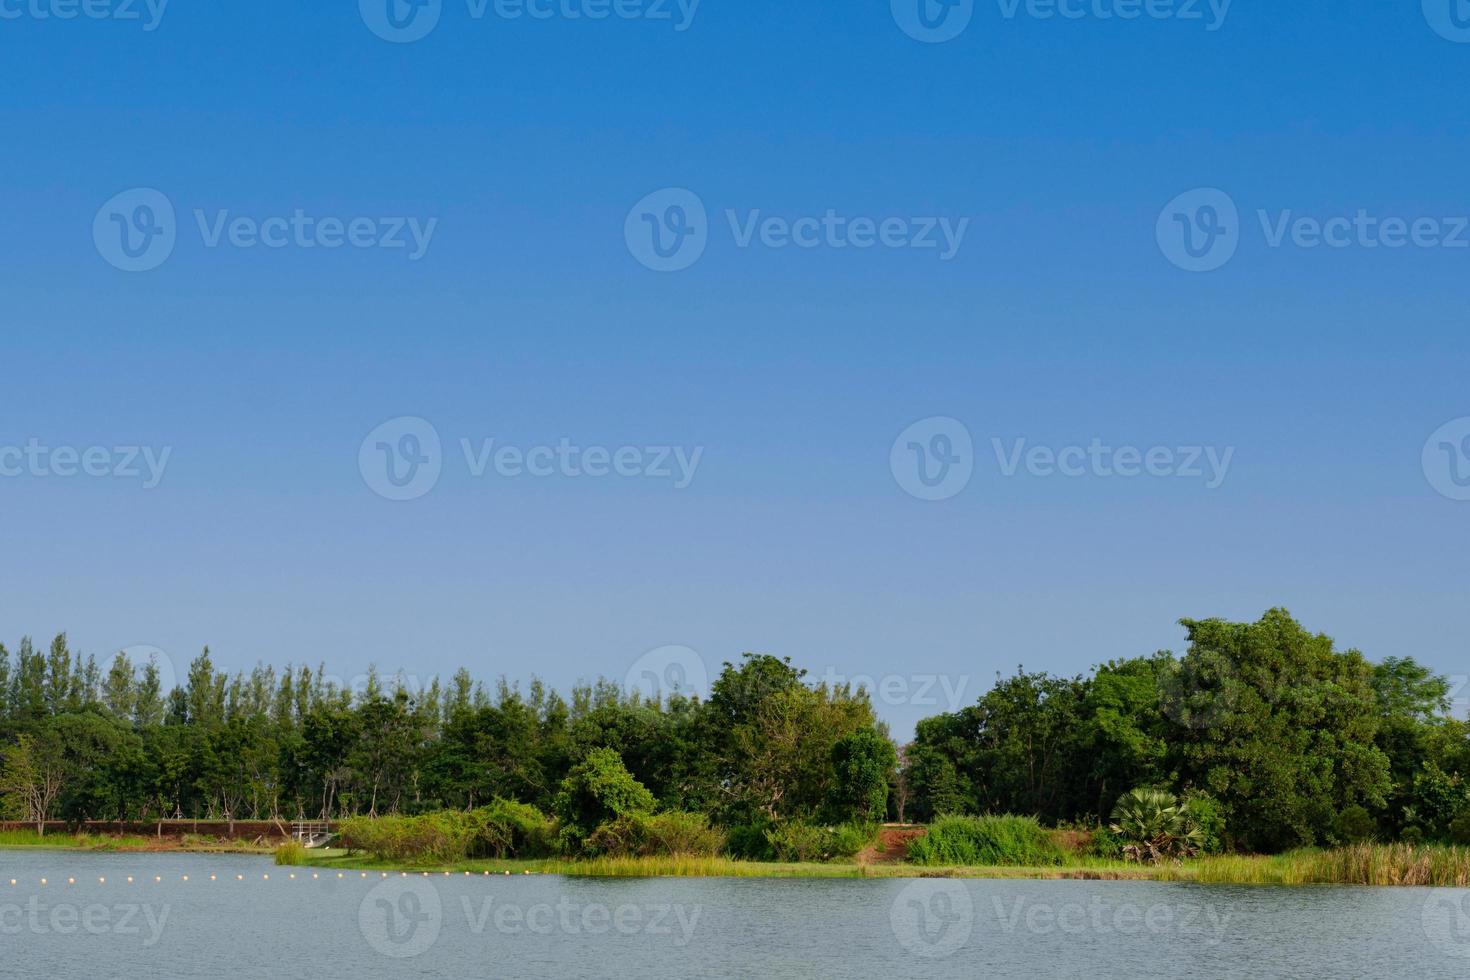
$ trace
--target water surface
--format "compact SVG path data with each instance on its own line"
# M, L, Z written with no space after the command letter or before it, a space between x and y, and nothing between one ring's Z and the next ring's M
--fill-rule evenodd
M550 876L383 876L278 868L265 859L236 856L90 854L0 851L0 976L196 978L222 975L350 980L372 977L634 977L657 980L703 976L769 978L1181 977L1464 977L1470 974L1470 893L1462 890L1244 887L1135 882L770 879L575 879Z

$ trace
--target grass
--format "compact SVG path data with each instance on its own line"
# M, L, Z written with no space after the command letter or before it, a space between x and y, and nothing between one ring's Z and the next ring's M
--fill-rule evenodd
M1209 856L1180 863L1149 866L1072 854L1056 866L980 865L921 865L898 863L784 863L696 857L517 860L468 860L448 863L381 861L364 854L337 850L309 850L300 857L302 864L329 869L359 871L542 874L593 877L915 878L1144 880L1208 884L1301 885L1333 884L1344 885L1470 887L1470 848L1364 844L1329 850L1301 850L1273 856L1233 855Z
M945 816L935 821L924 835L913 839L908 846L908 859L914 864L929 866L1016 866L1037 867L1060 866L1066 863L1068 856L1034 817L1005 816Z
M42 836L31 830L0 830L0 849L78 850L132 852L177 851L208 853L238 853L261 854L270 853L270 848L256 846L240 841L214 838L202 835L186 834L179 837L159 837L131 835L108 835L85 833L70 834L53 832Z

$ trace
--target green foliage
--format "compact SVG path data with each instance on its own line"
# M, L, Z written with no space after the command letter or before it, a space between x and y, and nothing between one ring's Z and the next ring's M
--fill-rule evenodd
M1377 825L1368 810L1360 805L1353 805L1345 809L1338 817L1337 838L1341 843L1360 843L1372 840L1377 835Z
M1204 844L1204 836L1199 827L1192 822L1185 806L1180 804L1172 794L1159 789L1139 788L1123 795L1115 805L1109 829L1125 841L1124 858L1142 863L1154 864L1166 859L1176 860L1198 854ZM1201 809L1211 813L1210 804L1201 804Z
M739 859L758 861L766 861L775 860L775 852L767 835L775 826L769 819L760 818L750 823L738 824L728 828L726 850L730 856Z
M910 863L932 866L1013 866L1040 867L1060 865L1065 861L1065 853L1034 817L1006 815L942 817L929 826L927 833L910 841L908 854Z
M1084 852L1090 856L1112 860L1120 860L1124 858L1125 842L1123 838L1112 832L1108 827L1104 826L1095 829L1092 833Z
M657 814L630 813L604 823L589 837L584 849L587 853L613 857L715 857L725 849L726 837L724 832L710 826L708 815L687 812L671 811Z
M768 828L764 833L771 852L776 860L790 862L825 862L854 856L871 843L876 835L876 827L853 824L823 826L799 820L789 820Z
M1185 822L1197 832L1199 852L1205 854L1217 854L1223 850L1225 830L1225 810L1214 797L1200 790L1190 790L1183 796L1182 807Z
M579 838L586 838L596 828L609 821L626 815L651 812L656 804L654 797L627 769L620 755L612 749L598 749L591 752L584 761L574 767L563 782L556 801L556 808L567 832Z
M470 812L470 819L473 837L468 851L471 857L522 858L549 857L556 853L558 833L555 820L531 805L497 798L487 806Z
M274 853L274 863L279 866L299 866L305 864L307 849L297 841L288 841L278 846Z
M889 785L893 780L897 762L896 750L889 739L872 728L863 728L852 732L837 741L832 750L833 787L829 795L828 811L837 821L867 823L882 821L887 811Z

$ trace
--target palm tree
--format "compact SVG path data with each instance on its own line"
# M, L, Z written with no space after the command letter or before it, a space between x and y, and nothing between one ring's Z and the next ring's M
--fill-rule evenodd
M1175 860L1197 854L1202 843L1202 836L1174 795L1160 789L1136 788L1120 798L1113 811L1111 831L1128 841L1124 849L1125 857L1129 860L1152 864L1167 858Z

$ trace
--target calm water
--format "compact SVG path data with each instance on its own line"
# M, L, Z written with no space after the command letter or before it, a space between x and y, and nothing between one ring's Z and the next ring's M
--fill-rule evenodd
M0 852L0 976L195 978L221 975L356 980L366 977L722 977L964 978L985 977L1462 977L1470 975L1470 892L1426 889L1248 888L1113 882L1023 882L916 880L580 880L538 876L365 878L283 868L255 858Z

